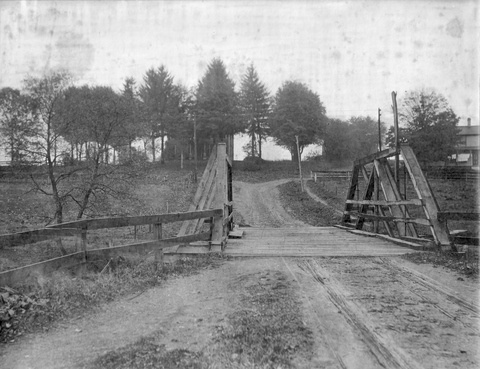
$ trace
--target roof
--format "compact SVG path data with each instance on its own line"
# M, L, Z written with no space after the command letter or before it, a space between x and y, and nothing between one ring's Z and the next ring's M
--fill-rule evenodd
M480 135L480 126L478 125L474 125L476 126L458 126L457 128L461 129L459 130L461 131L457 134L461 136L470 135Z

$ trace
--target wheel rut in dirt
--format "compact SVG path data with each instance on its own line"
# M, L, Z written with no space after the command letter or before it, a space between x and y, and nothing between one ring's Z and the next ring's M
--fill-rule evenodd
M465 299L458 297L452 300L451 292L445 287L429 282L427 278L407 273L408 268L402 267L399 259L391 262L384 258L326 258L304 259L298 262L300 268L311 276L317 283L319 289L326 289L329 298L342 312L352 328L360 333L362 338L382 366L398 368L426 368L451 367L476 368L478 364L479 319L475 308Z

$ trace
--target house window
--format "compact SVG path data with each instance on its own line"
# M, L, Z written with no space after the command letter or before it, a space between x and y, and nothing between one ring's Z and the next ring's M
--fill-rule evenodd
M467 144L467 137L465 136L460 136L457 143L457 146L466 146Z
M478 166L478 151L473 151L472 154L472 165L474 166Z

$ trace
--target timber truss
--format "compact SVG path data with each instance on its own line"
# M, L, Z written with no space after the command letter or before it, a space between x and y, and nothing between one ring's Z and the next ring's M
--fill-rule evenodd
M424 240L419 235L419 230L432 235L436 246L445 246L452 245L446 223L439 220L440 210L430 186L421 169L413 150L408 145L402 145L399 150L393 149L387 149L355 161L342 220L343 225L353 227L359 230L363 229L365 222L371 222L376 233L382 227L390 237L401 238L416 241ZM403 159L403 180L396 180L392 171L389 158L394 157L399 154ZM401 181L403 185L403 195L401 191ZM407 199L407 192L411 198Z

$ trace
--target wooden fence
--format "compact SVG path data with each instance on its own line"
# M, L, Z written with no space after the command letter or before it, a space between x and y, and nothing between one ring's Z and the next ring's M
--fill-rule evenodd
M311 176L311 180L312 178L316 183L318 179L341 179L350 180L351 178L351 172L349 171L312 171L310 172Z
M98 218L60 224L48 228L6 235L0 235L0 246L13 246L21 244L32 243L52 238L68 236L74 236L79 238L80 251L53 259L14 269L0 273L0 285L14 285L26 280L30 277L60 269L76 266L85 263L93 256L102 256L108 258L131 252L155 251L155 259L160 262L163 258L163 249L173 246L198 241L212 241L213 227L208 231L179 237L167 238L162 238L162 225L168 223L196 219L210 219L211 225L215 224L215 219L223 219L223 209L211 209L200 211L116 218ZM87 249L88 231L102 229L134 226L153 225L153 240L134 243L120 246L97 249Z

